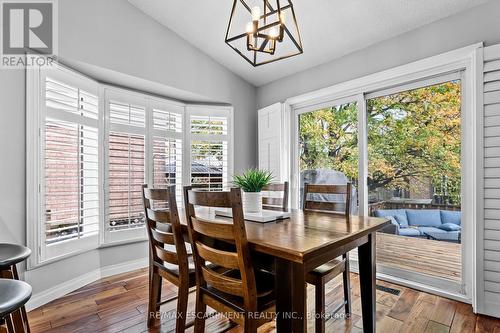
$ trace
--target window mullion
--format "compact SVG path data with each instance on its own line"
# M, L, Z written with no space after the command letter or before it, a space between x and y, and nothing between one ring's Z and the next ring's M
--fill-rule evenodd
M130 190L132 185L131 184L131 168L132 164L131 161L131 157L132 141L131 134L128 134L128 188L127 186L128 190L127 196L128 194L128 201L127 199L128 204L127 208L128 214L128 225L130 228L131 220L131 208L130 210L131 204L131 195ZM131 107L129 103L129 125L131 122Z

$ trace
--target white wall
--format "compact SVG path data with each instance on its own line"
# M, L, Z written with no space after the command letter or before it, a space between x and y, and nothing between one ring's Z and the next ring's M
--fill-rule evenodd
M500 1L495 0L466 12L450 17L348 55L344 57L287 77L258 88L257 93L257 104L259 108L267 106L280 101L284 101L288 98L381 71L473 44L484 41L486 45L500 44Z
M124 0L59 0L59 54L62 58L107 69L192 93L197 96L205 96L207 100L233 104L235 111L235 171L256 165L256 95L255 88L158 23L148 17ZM25 211L26 207L25 156L25 121L26 117L25 100L25 72L20 70L0 70L0 242L26 243ZM147 244L143 242L92 251L28 272L27 277L36 294L100 268L147 257Z

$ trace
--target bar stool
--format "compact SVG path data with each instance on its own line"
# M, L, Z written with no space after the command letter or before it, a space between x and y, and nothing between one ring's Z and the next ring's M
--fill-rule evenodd
M17 322L20 318L16 318L13 314L19 311L30 298L32 293L32 289L30 285L24 282L10 279L0 279L0 325L7 324L7 329L9 333L20 333L25 331L17 329L20 327L23 328L23 322Z
M0 278L16 280L19 280L19 278L16 265L25 260L31 255L31 250L24 246L16 244L0 243ZM13 313L12 312L13 322L15 326L15 332L23 332L30 333L30 331L27 314L23 303L18 310Z

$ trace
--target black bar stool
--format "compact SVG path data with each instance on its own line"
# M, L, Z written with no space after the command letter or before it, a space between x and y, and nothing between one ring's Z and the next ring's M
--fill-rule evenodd
M31 255L31 250L25 246L14 244L4 243L0 243L0 278L16 280L19 280L19 278L16 265L25 260ZM13 321L16 326L16 332L23 332L30 333L30 331L27 314L23 303L18 310L12 313Z
M24 282L10 279L0 279L0 325L6 323L8 332L11 333L19 333L24 332L23 322L16 322L21 319L12 315L21 309L30 298L32 293L32 289L30 285ZM19 328L23 328L20 332Z

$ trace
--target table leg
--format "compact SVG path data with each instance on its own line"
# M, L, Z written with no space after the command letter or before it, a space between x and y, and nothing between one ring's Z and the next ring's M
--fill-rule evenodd
M292 317L292 327L294 333L300 333L307 332L307 315L306 308L307 298L306 289L305 272L303 264L293 263L292 266L292 304L293 308Z
M292 311L292 302L291 293L292 283L291 279L292 273L292 266L290 262L276 257L275 273L276 307L277 316L276 320L277 330L276 328L277 333L288 333L292 331L291 322L289 315Z
M359 276L360 280L363 330L364 333L375 333L376 317L376 237L374 233L368 235L368 242L358 247Z

